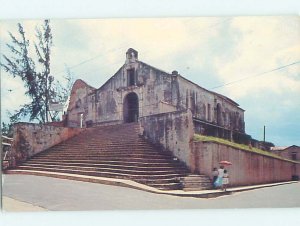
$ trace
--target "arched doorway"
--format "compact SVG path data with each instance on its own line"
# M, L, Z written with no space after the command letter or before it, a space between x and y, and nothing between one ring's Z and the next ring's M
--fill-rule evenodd
M132 92L133 93L129 93L124 99L123 110L124 121L125 123L136 122L138 121L139 113L139 108L138 97L136 93Z

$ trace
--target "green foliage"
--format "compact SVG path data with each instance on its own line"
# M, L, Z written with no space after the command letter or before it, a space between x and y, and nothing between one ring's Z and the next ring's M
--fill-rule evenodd
M58 114L58 112L49 112L49 106L51 102L62 102L66 101L67 97L66 93L69 94L65 87L50 74L50 64L51 48L53 44L50 24L49 20L45 20L43 25L39 27L36 27L36 37L38 42L33 44L36 54L36 58L35 60L29 55L30 41L26 39L24 28L19 22L18 26L19 36L18 38L11 33L9 33L11 40L11 44L6 44L11 53L10 56L3 55L4 61L1 65L4 69L7 72L14 77L20 77L26 89L25 95L30 97L31 102L20 106L20 109L11 114L10 117L11 122L16 122L25 117L29 117L29 121L37 120L38 122L43 123L51 121L55 121Z
M8 137L12 137L13 135L13 130L12 125L14 124L10 123L7 123L7 124L3 122L2 123L1 129L2 135L4 135Z
M30 112L30 120L33 120L38 117L39 114L42 110L42 105L39 92L39 78L36 72L36 65L32 59L29 55L29 48L30 44L25 36L25 32L22 25L19 22L18 27L19 35L21 36L19 40L11 33L9 33L13 44L7 44L7 46L10 50L12 54L12 57L3 56L6 63L1 63L1 66L9 73L14 77L19 77L24 83L26 90L25 94L29 96L33 101L29 104L24 104L15 114L11 116L13 121L17 121L21 117L28 115ZM42 117L42 121L45 120ZM41 116L43 117L43 113Z
M216 137L199 135L200 134L195 134L194 137L194 141L202 141L213 142L226 145L234 148L247 151L271 157L288 161L292 162L296 162L291 160L283 158L280 156L270 152L266 151L253 147L250 148L249 146L232 142L231 141Z

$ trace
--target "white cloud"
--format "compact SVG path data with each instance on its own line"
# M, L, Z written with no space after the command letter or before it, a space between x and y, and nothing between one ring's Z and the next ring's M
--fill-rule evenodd
M294 27L296 23L299 27L300 21L298 17L286 19L271 17L259 18L261 17L243 18L242 17L233 19L232 26L239 29L243 35L236 46L235 49L236 56L225 62L221 59L217 58L215 64L221 79L225 84L245 78L250 78L232 84L223 88L224 92L235 98L240 98L252 92L256 93L260 92L262 96L265 89L271 90L275 93L294 92L299 92L300 81L293 77L299 76L299 64L267 74L256 76L262 73L300 60L300 30L289 29L290 24ZM282 20L286 21L284 24Z
M276 123L275 119L284 121L287 116L300 111L299 107L300 85L299 64L260 76L254 76L264 72L300 60L300 17L234 17L230 18L218 17L204 17L200 18L122 19L72 20L52 20L51 24L54 38L54 45L52 55L52 73L60 78L64 74L65 64L69 66L82 64L71 69L77 77L81 78L96 87L101 86L109 77L113 75L124 62L126 50L131 47L139 51L139 58L143 61L166 71L178 70L182 75L195 82L210 81L211 87L232 82L250 76L254 77L214 90L222 93L240 103L251 120L258 120L262 121L271 110L277 109L268 119L271 123ZM19 93L3 93L2 102L4 109L13 106L9 103L15 99L19 101L14 106L15 107L24 100ZM16 21L6 21L1 24L4 31L9 30L16 31ZM36 21L25 21L24 26L31 31L30 37L32 38ZM2 44L7 42L10 38L1 31ZM246 122L252 132L251 126L257 122L254 121ZM287 112L283 113L278 106L284 107ZM15 86L22 86L16 82Z

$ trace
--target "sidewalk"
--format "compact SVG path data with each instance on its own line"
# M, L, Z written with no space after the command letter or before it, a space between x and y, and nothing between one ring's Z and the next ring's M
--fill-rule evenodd
M47 209L24 202L16 200L12 198L5 196L3 196L2 199L3 206L2 211L6 212L30 212L43 211L47 211Z
M89 176L80 175L63 173L58 173L39 171L31 171L25 170L27 171L17 170L10 170L9 173L12 174L29 174L39 176L48 176L62 179L66 179L103 184L110 185L122 186L145 191L158 194L163 194L176 196L187 197L210 198L212 198L225 195L229 195L233 193L268 187L283 185L293 183L298 183L298 181L293 181L276 183L247 186L236 187L232 188L228 188L226 192L220 190L209 190L191 191L175 190L167 191L161 190L142 184L130 180L110 178Z
M277 183L265 184L249 186L243 186L231 188L228 188L226 192L219 189L213 190L192 191L172 191L168 194L172 195L185 197L189 197L208 198L213 198L221 196L228 195L238 192L247 191L262 188L270 187L288 184L295 183L299 183L296 181L290 181L288 182L283 182Z

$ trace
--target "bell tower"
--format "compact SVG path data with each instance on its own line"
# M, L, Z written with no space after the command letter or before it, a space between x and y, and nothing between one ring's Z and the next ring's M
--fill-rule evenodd
M137 61L138 59L138 52L132 48L129 48L126 53L126 63L132 63Z

